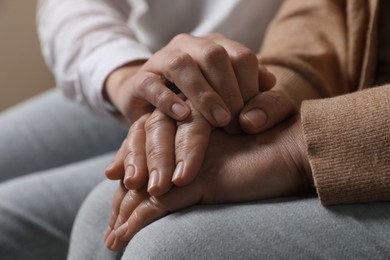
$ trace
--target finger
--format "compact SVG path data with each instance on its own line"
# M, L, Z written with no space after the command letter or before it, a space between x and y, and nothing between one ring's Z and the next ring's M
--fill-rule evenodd
M125 154L124 164L125 166L125 171L124 184L127 189L137 189L141 187L146 185L148 178L148 171L147 167L145 150L146 140L145 125L147 118L152 114L146 114L138 120L130 127L129 132L127 139L126 145L124 146Z
M122 142L121 146L115 155L113 160L109 166L105 169L105 174L108 179L115 180L123 179L125 171L123 163L125 155L125 151L124 147L127 141L126 139Z
M192 108L192 115L186 120L179 123L176 135L175 144L176 166L172 181L175 185L182 186L188 184L195 178L204 160L204 156L207 148L212 129L212 127L202 115L196 110Z
M148 192L154 196L158 196L168 191L171 187L172 183L171 183L175 162L174 140L176 132L176 123L166 115L156 109L145 123L146 137L146 146L145 150L147 158L147 165L149 172Z
M109 224L106 232L104 236L104 240L107 247L109 247L114 243L115 239L115 232L114 234L115 228L115 224L117 221L121 204L127 192L127 190L121 185L119 185L113 197L112 202L112 210L111 214L109 218Z
M237 95L232 93L232 91L225 89L224 97L221 97L214 89L215 86L211 84L201 70L199 65L189 53L179 50L171 50L167 48L162 50L154 55L153 59L145 65L145 68L155 73L162 73L167 79L178 87L189 100L193 101L194 105L211 124L218 127L227 125L231 121L230 108L225 105L225 96L231 95L228 98L232 98ZM222 78L221 74L212 73ZM193 47L191 48L199 49L199 47ZM222 87L226 87L220 83L219 83Z
M189 54L194 60L199 67L201 72L214 91L220 96L228 108L232 116L232 120L226 130L232 133L238 133L240 130L238 122L238 115L243 106L244 102L242 94L249 94L245 88L249 85L242 86L239 84L236 72L231 58L237 58L233 55L245 48L238 50L239 44L229 40L221 36L213 39L195 37L190 35L181 35L173 39L173 46ZM252 64L254 68L252 78L255 85L251 86L252 96L258 91L257 74L257 58L253 54ZM199 110L198 104L189 97L195 108ZM240 64L235 65L243 65L242 61ZM247 75L243 75L245 78Z
M131 86L134 98L132 101L133 105L132 107L141 111L144 111L143 107L145 106L145 100L154 106L159 110L168 115L176 120L184 120L190 113L190 109L186 105L184 101L170 89L169 89L165 83L165 79L161 77L159 71L157 74L146 71L143 68L139 73L134 76L133 86ZM152 62L153 58L147 62L149 63ZM134 114L133 110L130 112ZM140 114L135 117L141 116Z
M260 64L259 63L258 69L259 67L259 76L258 80L259 82L259 90L262 91L267 91L274 87L276 83L276 78L274 74L268 71L266 67Z
M133 210L131 215L125 223L116 229L117 238L123 241L129 241L139 230L156 220L168 214L168 213L176 211L198 203L201 201L201 186L197 184L173 189L163 196L158 197L150 196L145 199Z
M216 43L222 46L227 52L229 56L229 61L232 66L234 71L235 77L239 86L241 96L244 102L245 103L255 96L259 91L259 65L257 57L255 53L251 50L245 46L239 43L226 38L219 34L214 33L207 36L207 38L212 40Z
M110 245L106 244L108 248L115 251L120 250L123 246L125 241L120 239L121 233L118 233L117 229L126 222L134 210L144 199L148 197L148 195L145 189L141 189L139 190L129 190L126 194L122 199L120 204L118 216L114 225L113 231L114 233L114 241L107 241L112 243Z
M120 206L124 197L125 197L128 191L123 185L121 182L118 182L119 184L117 189L115 193L114 194L112 201L112 211L109 222L109 226L113 229L114 229L119 213Z
M292 114L296 112L296 109L292 102L283 92L270 90L265 92L260 93L251 100L250 100L241 113L240 118L240 123L242 128L246 133L253 134L259 133L264 131L274 126L285 119Z
M225 129L230 133L240 133L240 128L238 122L238 116L244 104L244 99L243 94L247 95L250 90L245 89L249 85L241 86L236 73L234 65L234 60L230 59L235 55L234 51L238 48L239 44L222 37L215 38L211 40L206 38L201 38L188 35L186 36L187 42L179 39L180 48L191 55L197 63L201 71L205 78L214 90L222 99L228 108L232 116L232 120ZM255 85L252 86L252 90L257 91L257 63L255 67L254 81ZM199 109L196 102L190 99L196 109ZM195 44L198 48L191 48L190 43ZM256 93L255 91L252 95Z

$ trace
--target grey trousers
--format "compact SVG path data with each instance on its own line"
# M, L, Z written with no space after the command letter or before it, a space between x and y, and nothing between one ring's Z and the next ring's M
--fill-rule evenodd
M64 99L57 90L53 90L10 109L0 114L0 259L10 260L25 259L65 259L67 254L71 229L78 210L82 202L90 191L104 179L104 169L110 162L113 156L112 152L118 148L123 140L127 131L113 120L95 117L86 109Z
M142 230L130 241L124 252L112 253L104 247L102 239L111 209L111 199L117 183L104 180L103 172L126 133L124 129L112 120L96 118L83 109L66 101L54 90L0 115L0 259L68 259L72 260L105 259L305 259L390 259L390 203L376 203L325 207L320 205L316 197L297 197L230 205L196 206L172 214L153 223Z

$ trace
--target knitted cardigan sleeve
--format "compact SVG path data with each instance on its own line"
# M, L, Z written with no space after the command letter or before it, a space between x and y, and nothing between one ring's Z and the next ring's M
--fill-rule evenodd
M374 88L328 99L305 101L301 109L303 127L309 160L312 168L315 185L321 201L324 205L344 203L353 203L390 200L390 85Z

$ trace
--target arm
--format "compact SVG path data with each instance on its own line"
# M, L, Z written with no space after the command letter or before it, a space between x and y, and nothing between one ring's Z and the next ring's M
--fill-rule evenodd
M285 96L292 102L294 112L298 112L302 101L308 99L333 96L351 92L357 89L364 50L366 27L365 22L368 18L366 3L359 1L342 1L316 0L312 1L298 0L286 0L282 6L278 14L268 29L260 54L260 60L278 79L273 91L280 94L274 97L276 101L267 106L263 103L264 97L259 95L247 105L242 113L242 117L249 110L257 106L264 110L270 119L281 116L275 115L279 109L278 103L287 103L278 101Z
M307 101L302 104L302 122L308 149L308 153L318 194L323 204L332 204L377 201L385 201L390 199L390 85L388 85L330 99Z
M213 132L200 173L193 182L183 187L176 187L159 197L150 196L144 189L128 191L120 186L114 198L113 213L108 231L104 239L109 249L118 250L137 232L145 226L171 212L199 203L218 203L250 201L273 197L290 195L310 191L310 186L316 185L322 204L354 203L390 200L390 119L390 85L381 87L329 99L316 100L304 102L302 109L302 122L291 120L280 125L265 133L252 136L229 136L217 131ZM119 219L127 219L127 222L120 222Z
M38 30L42 46L43 54L47 63L55 75L57 84L68 97L76 101L88 104L96 113L107 114L102 93L104 83L109 74L115 69L129 62L148 59L152 54L149 50L139 43L126 23L131 8L127 1L121 0L110 1L76 0L63 1L55 0L40 0L38 6Z
M44 56L55 74L58 86L72 99L89 105L97 112L106 113L106 102L110 101L130 125L143 114L150 112L156 107L176 120L183 120L189 113L189 109L177 95L169 89L169 82L177 86L202 114L215 126L226 126L234 119L229 129L238 132L237 115L246 101L258 92L258 75L270 74L266 72L258 72L259 67L256 55L243 45L218 35L211 35L204 37L195 37L183 34L174 37L169 44L152 55L149 50L138 42L127 23L132 7L125 1L74 1L42 0L39 4L38 18L39 30Z
M312 186L310 175L310 170L305 152L303 137L299 121L295 120L289 120L267 132L257 135L248 135L230 136L220 131L213 131L205 155L205 159L196 178L190 184L180 187L174 187L164 194L158 197L151 195L144 186L136 190L128 190L121 185L118 189L113 201L113 213L110 220L110 226L105 237L107 246L113 250L120 250L132 236L146 225L167 214L200 203L204 204L217 203L242 202L309 192ZM191 150L185 144L195 147L191 142L199 137L188 133L210 133L210 127L197 111L193 110L191 120L178 126L176 138L182 141L177 148L165 144L165 149L175 150L176 156L191 156ZM156 127L161 131L147 127L143 116L140 120L140 127L129 132L128 141L139 140L138 145L148 148L148 139L171 140L169 128L176 127L174 122L156 110L150 117L158 118L159 123ZM134 138L141 135L146 138ZM159 150L160 148L150 147Z

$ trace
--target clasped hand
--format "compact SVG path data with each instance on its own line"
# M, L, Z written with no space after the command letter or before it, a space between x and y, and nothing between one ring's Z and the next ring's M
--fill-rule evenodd
M112 164L106 171L107 178L122 180L113 200L113 211L105 238L106 245L113 250L120 250L136 232L151 222L169 213L199 203L219 203L248 201L292 194L307 191L311 186L310 168L307 161L299 119L292 119L276 127L272 127L297 110L285 93L271 89L276 79L260 65L255 54L240 44L215 34L200 38L184 34L176 37L165 47L152 56L147 62L138 64L135 68L132 64L119 69L107 80L106 91L112 102L132 125ZM240 129L249 134L263 133L255 135L228 135L227 133L239 133ZM178 88L184 98L172 91L172 85Z
M113 165L107 172L108 177L112 179L121 179L123 175L123 165L137 162L138 174L133 176L129 184L134 186L129 190L120 184L113 198L113 209L105 239L107 247L113 250L120 250L143 227L169 213L200 203L208 204L213 203L243 202L307 192L311 189L312 183L300 123L297 118L291 119L262 134L254 135L230 135L220 130L211 131L212 128L198 111L192 109L190 118L184 122L177 123L156 109L153 113L142 117L130 130L127 138L118 152ZM188 163L181 166L184 170L192 167L199 172L191 183L184 186L173 186L161 196L154 196L149 193L145 184L147 180L147 168L153 169L151 165L160 165L159 169L167 167L170 172L173 168L175 159L180 158ZM210 135L210 141L208 146L204 145L204 135ZM157 140L163 141L159 146ZM149 183L154 181L150 176Z

